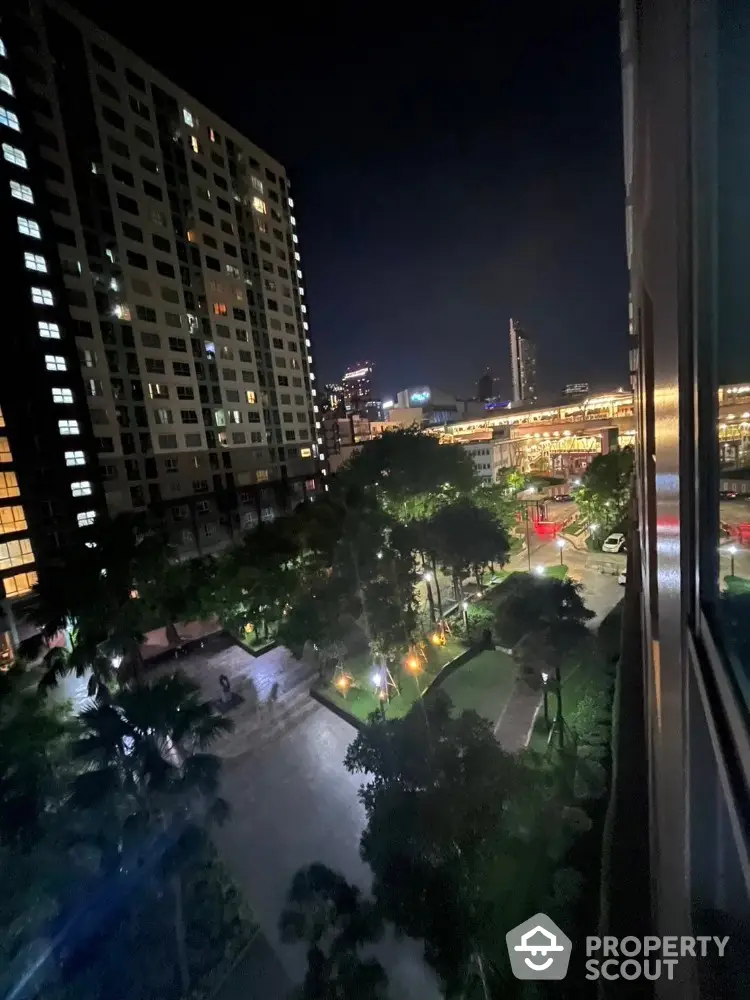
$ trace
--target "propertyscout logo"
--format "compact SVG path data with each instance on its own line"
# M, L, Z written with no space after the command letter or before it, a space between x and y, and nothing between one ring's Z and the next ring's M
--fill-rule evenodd
M685 957L704 958L713 953L723 959L729 938L709 936L648 936L641 938L633 936L618 938L613 936L597 937L592 936L585 939L586 980L604 980L673 979L680 960ZM507 933L506 940L512 971L516 978L523 980L560 980L566 977L572 950L572 942L551 918L539 912Z

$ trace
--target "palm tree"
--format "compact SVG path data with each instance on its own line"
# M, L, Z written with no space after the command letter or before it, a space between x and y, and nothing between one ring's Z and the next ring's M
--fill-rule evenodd
M200 699L198 686L177 672L150 685L121 689L110 697L99 695L80 715L81 732L73 747L73 756L86 766L73 782L71 806L74 811L94 809L104 823L97 839L107 847L109 868L115 861L119 871L140 863L161 843L173 901L176 954L183 994L191 987L185 932L182 874L174 859L192 826L223 821L229 811L226 802L218 796L220 760L206 751L216 740L233 729L233 722L217 713L211 703Z

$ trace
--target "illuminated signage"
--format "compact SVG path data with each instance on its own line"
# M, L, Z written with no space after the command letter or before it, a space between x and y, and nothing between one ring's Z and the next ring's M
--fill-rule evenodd
M393 400L386 400L382 402L382 406L383 410L393 408L395 404Z
M411 393L410 398L411 403L420 404L426 402L430 399L430 393L429 389L425 389Z
M352 372L348 372L343 376L342 381L346 381L350 380L359 379L364 377L371 373L371 369L368 367L358 369Z

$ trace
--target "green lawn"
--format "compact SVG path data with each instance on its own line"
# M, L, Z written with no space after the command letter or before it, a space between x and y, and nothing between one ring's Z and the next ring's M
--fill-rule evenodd
M494 724L505 706L515 684L515 666L510 656L499 651L485 650L457 668L438 688L449 695L457 711L473 710Z
M449 636L445 646L428 645L428 662L416 678L403 669L398 675L394 670L394 676L400 690L386 705L386 715L390 718L399 718L404 716L418 699L421 694L446 663L458 656L466 647L464 642ZM370 714L378 709L380 702L376 696L372 678L375 668L368 651L347 658L344 669L353 677L353 683L344 696L332 683L316 685L317 690L347 712L361 720L367 719Z

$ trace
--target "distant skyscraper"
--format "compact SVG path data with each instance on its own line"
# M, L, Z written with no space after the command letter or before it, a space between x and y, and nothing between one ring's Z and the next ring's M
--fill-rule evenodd
M477 393L478 397L481 401L485 401L489 399L494 395L493 388L493 375L488 367L478 381L477 386Z
M537 399L536 369L536 346L517 321L511 318L509 331L510 339L512 386L514 402L531 401Z
M374 365L370 362L363 362L346 370L341 380L344 401L347 413L362 410L365 403L373 398L373 385Z

